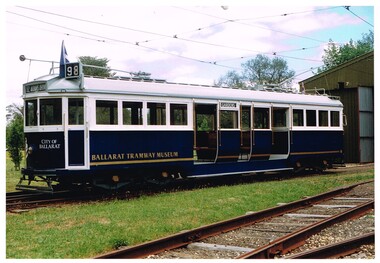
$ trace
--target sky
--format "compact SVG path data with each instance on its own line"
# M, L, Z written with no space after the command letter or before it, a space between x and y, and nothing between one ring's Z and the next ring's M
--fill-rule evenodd
M22 84L48 73L52 65L51 61L59 62L62 40L67 51L70 62L75 62L79 56L90 56L109 59L108 67L125 71L117 75L129 76L128 72L144 71L150 73L152 78L176 82L210 85L231 70L241 71L241 64L261 53L271 58L280 57L287 61L289 68L296 72L295 83L311 77L318 67L323 65L322 56L329 40L339 43L362 39L362 34L374 29L374 1L360 2L361 6L355 5L345 8L347 4L331 1L302 1L310 5L293 4L289 5L258 1L228 1L194 2L183 4L177 1L161 2L138 2L126 1L119 4L112 1L102 2L89 5L69 1L61 2L56 0L54 5L41 1L33 1L33 5L27 1L12 1L4 7L4 26L5 44L3 48L6 77L4 98L6 106L12 103L22 104ZM28 59L22 62L18 59L22 54Z

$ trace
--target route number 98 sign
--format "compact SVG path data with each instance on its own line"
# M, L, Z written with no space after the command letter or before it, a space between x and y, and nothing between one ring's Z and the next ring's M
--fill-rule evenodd
M80 63L67 63L69 64L65 64L65 77L66 79L75 78L79 78L81 75L81 67Z

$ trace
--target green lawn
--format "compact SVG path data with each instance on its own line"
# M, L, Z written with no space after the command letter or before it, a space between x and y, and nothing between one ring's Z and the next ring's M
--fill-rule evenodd
M153 196L145 196L131 200L120 200L71 205L53 208L41 208L20 214L6 213L6 258L90 258L113 249L122 245L132 245L203 225L245 214L248 211L258 211L275 205L280 202L289 202L303 197L317 194L337 187L375 178L373 168L369 168L366 172L346 174L329 173L325 175L268 182L253 183L233 186L225 186L172 193L164 193Z
M11 160L8 153L6 153L6 192L11 192L16 191L15 188L16 185L19 181L21 175L21 171L15 169L14 165ZM25 164L25 157L22 161L21 167L23 167Z

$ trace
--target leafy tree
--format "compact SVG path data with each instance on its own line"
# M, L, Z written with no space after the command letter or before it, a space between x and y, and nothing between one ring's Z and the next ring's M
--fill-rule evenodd
M100 58L88 56L80 56L79 59L82 64L87 65L94 66L92 67L85 66L84 65L83 70L84 75L102 77L112 77L116 74L115 72L111 72L111 69L108 65L109 60L106 58ZM138 78L145 79L149 79L151 75L152 74L147 72L141 71L137 71L139 72L132 72L130 73L133 77Z
M18 105L14 103L12 104L7 106L6 109L7 112L6 117L7 123L8 123L14 119L16 117L21 116L19 117L23 118L23 107L22 105Z
M94 66L95 67L89 67L83 66L83 71L84 75L94 76L103 77L111 77L115 75L115 73L112 73L110 67L109 69L108 64L109 60L106 58L100 58L88 56L80 56L79 59L82 64Z
M226 75L221 77L216 83L218 85L224 85L232 87L244 88L248 86L253 86L257 84L279 84L283 82L290 83L295 74L295 71L288 68L287 61L281 58L277 57L272 59L264 55L259 54L253 59L249 60L241 65L243 70L240 74L236 71L229 71Z
M232 87L243 88L245 85L243 79L243 78L237 71L233 70L234 71L228 71L225 76L220 77L217 83L217 85L222 86Z
M334 42L330 39L327 49L324 50L324 54L322 57L324 65L318 69L317 73L320 73L324 71L328 70L337 66L358 56L362 55L374 49L374 34L372 30L367 34L362 34L362 39L355 42L352 39L347 43L343 45L340 45Z
M24 118L23 117L23 112L22 107L15 104L7 106L7 119L8 123L6 129L6 146L16 170L19 170L22 159L22 150L24 147L24 141L23 122Z

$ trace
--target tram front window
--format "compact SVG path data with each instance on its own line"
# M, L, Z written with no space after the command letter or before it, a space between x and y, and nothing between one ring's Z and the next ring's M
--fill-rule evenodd
M37 126L37 101L36 99L34 100L30 100L25 102L25 125L28 126Z
M62 102L61 98L56 98L52 99L41 99L40 102L40 125L61 125L62 123Z

